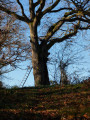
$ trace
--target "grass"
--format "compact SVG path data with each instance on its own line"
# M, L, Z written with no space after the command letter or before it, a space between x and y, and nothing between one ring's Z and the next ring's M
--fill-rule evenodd
M61 87L58 85L53 86L33 87L24 88L6 89L0 89L0 120L89 120L90 118L89 113L90 115L90 103L89 105L90 99L90 81L87 82L82 84L74 85L63 86Z

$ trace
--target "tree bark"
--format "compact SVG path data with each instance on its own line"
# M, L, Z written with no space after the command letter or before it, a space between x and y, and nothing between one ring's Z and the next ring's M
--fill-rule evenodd
M34 27L31 23L30 26L30 33L31 41L30 39L32 50L32 60L33 72L35 84L35 86L46 85L50 85L48 74L47 63L47 59L48 55L45 54L47 50L43 49L45 45L44 43L42 46L42 42L39 46L38 40L36 27Z
M44 52L42 55L41 48L38 48L40 52L39 53L35 50L36 49L32 50L32 59L33 71L35 83L35 86L45 85L49 85L50 84L49 81L48 73L47 66L47 60L46 59L48 58L44 57Z

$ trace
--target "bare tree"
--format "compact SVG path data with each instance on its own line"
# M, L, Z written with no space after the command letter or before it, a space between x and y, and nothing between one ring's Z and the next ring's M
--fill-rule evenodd
M79 30L88 29L90 28L89 25L90 21L89 16L90 18L89 5L89 0L82 0L84 1L78 0L48 0L28 0L28 7L27 5L29 12L28 10L29 15L26 15L25 11L25 7L20 0L16 0L16 1L19 6L21 10L21 14L23 15L18 14L18 12L10 10L9 8L4 6L5 5L0 5L0 10L6 12L6 13L15 17L19 20L25 22L29 26L30 30L30 41L32 49L32 62L34 78L35 82L35 86L42 85L48 85L50 84L48 75L47 64L49 53L50 55L49 50L55 43L59 43L63 41L68 39L73 36L76 35ZM43 25L42 20L44 20L45 16L48 15L48 14L52 16L52 14L54 15L53 18L53 23L45 33L45 34L41 36L38 31L38 28L42 23ZM54 38L53 36L54 36L57 31L59 34L59 36ZM60 14L59 15L58 19L57 17L56 13ZM43 29L44 31L44 28Z
M75 37L73 40L71 39L65 42L63 42L61 46L63 46L59 48L57 52L57 49L55 52L55 56L52 57L52 55L50 59L50 63L54 68L55 66L55 71L53 76L52 77L53 79L55 75L55 77L54 81L58 82L58 84L60 79L60 85L65 85L69 84L73 82L76 83L76 82L80 82L80 79L79 79L82 72L83 71L85 71L85 69L83 65L87 63L88 64L89 64L88 61L85 60L85 54L83 53L87 52L85 53L89 52L87 48L86 50L86 46L88 45L81 46L83 45L79 44L75 39L74 41ZM69 65L70 66L72 66L72 68L71 72L68 72ZM73 71L74 66L76 66L78 67L74 70ZM78 36L77 37L78 39ZM80 66L82 67L79 67Z
M15 17L13 17L1 11L0 16L0 76L17 68L18 66L17 62L18 63L22 61L27 61L25 60L30 59L31 51L30 53L31 49L30 44L27 43L29 42L25 40L25 35L23 34L24 30L24 28L22 28L19 22L19 21L16 20ZM14 7L13 9L15 9Z
M78 58L78 54L82 51L78 51L78 52L74 50L74 51L72 50L73 44L69 42L71 41L67 41L65 44L64 48L62 49L62 53L60 57L59 54L60 56L60 52L58 53L59 65L58 66L61 74L60 77L61 75L60 80L60 85L66 85L70 83L68 76L67 71L69 65L72 65L78 62L79 59L81 59L80 55Z

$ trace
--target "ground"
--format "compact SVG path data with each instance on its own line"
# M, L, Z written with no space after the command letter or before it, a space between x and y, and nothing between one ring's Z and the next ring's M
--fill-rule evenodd
M32 87L20 88L4 89L0 89L0 120L89 120L90 118L89 113L90 115L90 81L87 81L81 84L73 85L62 86L62 87L59 85L49 86L43 87L45 86L39 87Z

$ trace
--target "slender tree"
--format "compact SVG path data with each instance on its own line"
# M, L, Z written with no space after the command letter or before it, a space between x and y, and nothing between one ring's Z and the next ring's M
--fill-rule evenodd
M20 0L16 0L17 4L19 5L21 9L22 15L21 15L14 11L12 11L8 8L3 5L0 5L0 9L8 14L13 16L17 18L17 19L26 23L27 23L30 29L30 41L32 49L32 62L34 78L35 82L35 86L44 85L48 85L50 84L48 75L47 64L49 54L49 50L55 43L59 43L70 38L71 37L77 34L78 30L89 29L89 25L90 21L89 19L90 15L89 8L88 3L89 5L89 0L82 0L84 1L78 0L48 0L28 0L29 7L29 11L30 16L27 16L25 12L25 7L23 3L22 4ZM54 22L49 28L46 32L46 34L41 37L38 31L38 26L42 24L41 23L44 17L49 14L49 17L53 15ZM59 34L60 37L53 37L58 30ZM60 16L56 19L57 15L56 14L57 12ZM84 25L83 23L84 21ZM69 26L69 30L68 28ZM62 35L61 33L62 31Z

